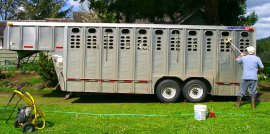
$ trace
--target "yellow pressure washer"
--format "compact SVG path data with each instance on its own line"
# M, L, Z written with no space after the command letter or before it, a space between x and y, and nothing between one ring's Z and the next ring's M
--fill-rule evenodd
M38 109L32 96L27 92L21 91L23 90L17 89L19 90L14 90L14 93L10 99L4 111L6 111L6 109L9 105L10 103L13 99L15 95L19 96L20 99L19 99L7 120L6 119L6 124L11 117L20 101L23 100L27 103L27 106L23 106L19 108L17 113L16 118L14 122L14 127L17 128L21 127L23 133L28 132L32 132L36 130L43 129L45 126L45 118L43 112L39 109Z

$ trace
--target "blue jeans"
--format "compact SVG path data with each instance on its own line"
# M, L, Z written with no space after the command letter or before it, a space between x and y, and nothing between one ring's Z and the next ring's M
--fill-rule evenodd
M243 97L244 96L245 96L246 94L247 88L251 97L256 97L257 93L257 80L242 80L240 84L240 91L238 95L239 96Z

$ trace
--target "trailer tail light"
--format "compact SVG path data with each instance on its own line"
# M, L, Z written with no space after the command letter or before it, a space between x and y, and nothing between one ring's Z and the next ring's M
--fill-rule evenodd
M245 27L245 29L250 31L254 31L254 28L250 27Z
M56 49L63 49L63 46L56 46Z

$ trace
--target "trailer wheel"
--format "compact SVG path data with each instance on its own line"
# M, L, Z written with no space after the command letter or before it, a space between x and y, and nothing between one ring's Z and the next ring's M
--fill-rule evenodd
M207 96L207 87L205 83L199 80L192 80L188 82L184 85L183 90L183 94L187 101L192 102L200 102L204 101Z
M31 122L27 122L25 123L24 123L22 127L22 131L23 133L28 132L33 132L35 129L34 123L33 125Z
M162 81L158 84L158 85L156 89L156 92L155 93L160 101L162 102L171 103L169 102L174 102L179 98L180 94L180 88L179 83L175 82L177 81L167 79Z

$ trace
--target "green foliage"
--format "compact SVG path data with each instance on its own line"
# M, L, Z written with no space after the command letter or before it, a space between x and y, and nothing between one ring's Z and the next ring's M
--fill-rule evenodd
M164 18L169 17L170 21L166 21L166 23L179 23L186 17L190 15L194 11L198 11L198 9L203 9L205 14L203 17L207 22L201 22L202 24L215 25L245 25L250 26L254 24L258 19L257 15L253 12L249 15L245 17L246 11L246 0L171 0L167 1L163 0L89 0L90 3L89 6L90 11L95 11L103 22L117 22L121 19L129 23L133 22L137 19L146 19L153 23L163 23L165 22ZM202 16L194 16L195 18ZM79 0L82 2L85 0Z
M241 17L240 15L240 22L239 20L238 25L251 26L255 24L257 22L258 18L257 13L256 15L255 11L253 11L249 14L251 15L246 16L242 15Z
M91 0L89 5L89 9L93 9L91 10L94 11L97 15L100 21L103 22L111 23L119 21L117 19L117 17L116 13L113 12L109 10L109 8L110 4L105 2L104 0Z
M20 2L22 10L19 11L16 15L16 19L27 20L42 20L46 18L63 18L68 16L72 10L72 7L66 8L68 9L64 9L62 8L66 6L66 2L68 1L62 0L24 0Z
M34 61L30 62L20 63L20 65L18 69L19 69L22 74L25 74L27 70L28 71L35 71L38 65L36 61Z
M44 52L40 52L39 54L39 58L37 62L38 66L37 65L36 71L47 84L48 86L52 86L52 87L57 85L58 83L57 74L56 74L53 62L51 58L48 58L48 55Z
M10 20L14 19L14 16L19 9L18 9L20 5L20 3L19 5L20 0L0 0L0 20Z
M15 62L13 63L12 63L9 65L0 65L0 71L1 77L0 78L4 78L9 77L15 74L15 73L17 69ZM2 71L7 71L7 74L3 74Z
M264 62L270 63L270 37L262 39L261 39L257 41L257 54L262 60Z
M137 19L148 19L149 21L153 23L157 23L163 21L165 15L169 16L176 24L177 19L175 15L177 13L182 13L187 11L191 9L198 8L204 0L196 0L196 4L193 3L193 1L187 0L172 0L168 1L160 0L116 0L88 0L90 1L89 8L91 11L95 11L103 22L118 22L120 19L124 17L125 22L134 22L136 18Z
M269 78L266 79L263 77L265 76L259 75L261 79L260 78L260 82L265 82L269 83L270 81L270 37L266 38L258 40L257 41L257 54L261 59L264 65L264 67L263 74L267 77ZM269 91L269 87L267 86L265 87L268 88ZM266 85L265 83L264 85ZM262 85L263 87L263 84Z

